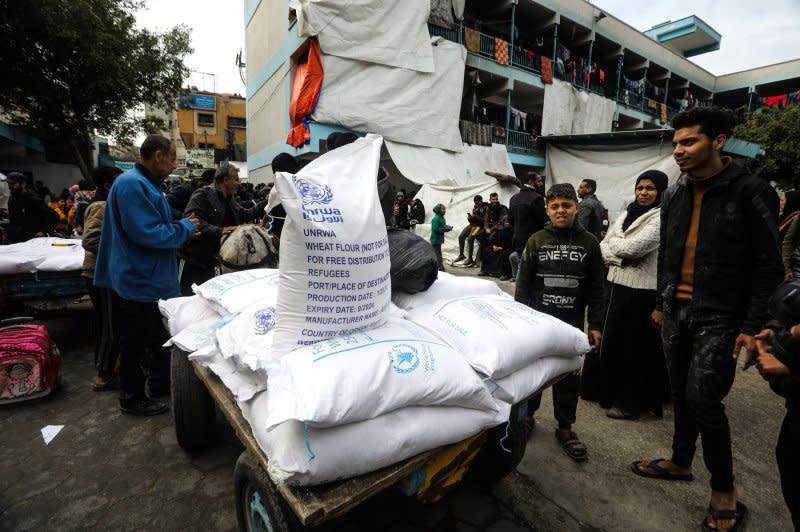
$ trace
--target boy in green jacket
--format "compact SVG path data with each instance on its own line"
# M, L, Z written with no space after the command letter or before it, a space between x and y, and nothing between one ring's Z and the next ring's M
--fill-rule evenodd
M515 300L559 319L584 331L584 316L588 305L589 343L599 349L603 319L603 266L601 250L596 238L575 221L578 205L576 193L571 184L555 184L546 193L546 208L550 223L530 237L524 249L516 285ZM576 419L580 382L579 375L571 375L553 386L554 414L559 426L555 435L568 456L581 463L589 458L587 449L571 428ZM529 403L530 416L540 406L541 394L537 394Z
M446 210L446 206L440 203L433 207L434 216L431 223L431 228L430 241L434 249L438 263L438 267L439 271L445 271L444 266L441 248L444 241L444 233L451 230L453 226L448 226L444 217Z

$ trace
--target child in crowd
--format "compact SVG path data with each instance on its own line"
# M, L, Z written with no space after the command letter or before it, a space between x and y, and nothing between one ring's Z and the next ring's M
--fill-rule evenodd
M550 220L544 228L531 236L524 249L516 286L515 300L584 330L584 317L588 306L589 343L596 348L600 346L603 317L603 266L601 250L597 239L576 222L578 202L575 190L571 184L555 184L546 193L546 211ZM572 429L576 416L580 382L579 375L571 375L552 386L554 411L558 426L555 435L567 455L577 462L588 460L588 450ZM529 401L529 424L533 423L533 413L540 405L541 393Z
M444 241L444 234L452 229L452 226L448 226L444 216L446 212L446 206L440 203L433 207L434 216L431 223L431 230L430 241L434 249L437 259L439 271L445 271L444 266L441 248Z

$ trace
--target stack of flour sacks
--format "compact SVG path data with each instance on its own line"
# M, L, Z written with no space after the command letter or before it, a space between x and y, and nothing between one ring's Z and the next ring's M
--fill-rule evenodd
M584 332L515 302L490 281L441 274L427 291L411 295L390 291L388 247L375 184L382 138L370 135L351 144L329 152L305 167L299 175L277 174L275 189L288 215L282 234L280 270L250 270L223 275L194 288L196 296L162 302L162 311L168 319L173 343L216 374L232 392L256 439L269 458L269 474L275 481L295 485L313 485L370 472L431 449L462 440L508 420L511 405L531 395L556 376L578 370L589 346ZM361 305L338 302L368 300L371 312L360 312ZM353 249L369 251L354 261ZM325 301L335 302L332 314L324 308Z

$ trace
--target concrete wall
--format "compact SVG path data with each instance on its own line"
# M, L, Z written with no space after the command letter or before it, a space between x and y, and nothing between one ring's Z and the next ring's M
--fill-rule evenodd
M247 83L249 87L259 76L263 69L278 51L288 32L288 9L286 0L261 0L246 28Z
M715 92L724 92L737 89L752 87L758 85L795 78L800 78L800 59L793 60L720 76L716 79Z

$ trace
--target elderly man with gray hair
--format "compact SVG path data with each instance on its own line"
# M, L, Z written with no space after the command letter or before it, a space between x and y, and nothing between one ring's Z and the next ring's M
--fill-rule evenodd
M222 236L228 234L239 224L250 222L264 215L266 200L262 200L250 208L244 208L236 201L235 197L240 185L238 168L230 163L223 163L216 171L213 184L199 188L194 191L184 211L186 215L194 214L201 221L199 237L189 241L178 250L180 287L182 295L192 295L191 284L200 284L215 276L215 257L219 250Z

